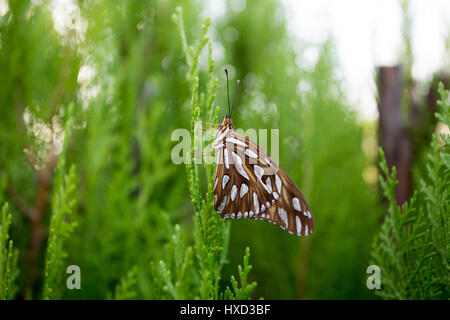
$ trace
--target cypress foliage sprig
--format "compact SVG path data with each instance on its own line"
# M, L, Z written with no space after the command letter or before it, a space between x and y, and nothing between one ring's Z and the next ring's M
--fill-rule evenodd
M13 240L10 239L9 232L10 224L11 226L12 217L8 210L8 203L5 203L2 209L0 219L0 300L13 299L17 290L15 283L15 280L19 273L17 268L18 256L18 250L14 248Z
M432 136L431 149L426 168L427 177L422 177L419 182L420 190L416 191L409 202L400 207L396 204L395 189L398 184L395 167L389 172L383 152L380 148L380 167L382 174L379 178L383 194L388 201L388 211L379 233L374 241L372 255L373 263L381 267L381 277L382 289L375 292L386 299L422 299L445 298L450 297L449 276L450 272L449 261L449 253L450 245L448 239L450 219L449 205L450 201L450 186L449 135L440 134L444 145L440 145L435 136ZM443 110L435 116L446 125L450 125L450 110L447 92L440 83L441 98L438 103Z
M136 299L137 295L138 295L136 287L137 283L136 277L138 270L136 266L135 266L131 268L131 269L120 281L118 285L116 287L114 293L114 299L117 300L127 300Z
M200 288L199 297L203 299L217 299L219 287L220 273L226 254L225 248L229 236L223 237L228 234L229 225L219 218L213 209L212 180L212 165L206 165L203 167L206 171L208 178L208 191L205 200L200 193L200 188L199 165L189 162L187 166L189 188L191 192L191 199L195 209L194 226L195 253L199 266L199 274ZM212 58L212 50L207 33L210 23L209 19L206 19L202 26L201 36L196 48L190 46L191 64L187 66L189 70L187 77L190 84L192 98L191 103L192 116L191 121L191 154L194 154L196 146L204 142L198 140L194 124L201 119L202 107L198 100L199 76L198 63L200 54L205 45L209 44L207 89L203 101L207 101L207 111L210 116L210 114L215 94L215 87L214 83L217 83L217 79L213 79L213 72L214 62ZM174 18L178 26L183 25L182 13L181 8L178 8ZM218 108L216 108L216 113L213 118L217 120L217 114ZM180 33L185 29L179 27ZM187 37L181 35L182 40ZM206 142L212 143L212 139Z
M197 135L195 125L202 117L202 112L206 112L207 118L217 122L219 107L213 108L217 83L217 79L213 79L214 62L212 58L212 46L207 34L210 23L209 18L203 23L200 39L195 47L189 45L185 33L181 7L177 8L172 17L178 27L181 37L183 51L188 70L186 76L189 83L191 98L191 153L187 158L186 168L189 193L194 209L194 247L186 246L182 240L180 227L176 226L174 234L168 247L168 256L166 261L161 260L158 264L152 263L152 268L155 275L155 285L159 287L163 297L174 299L194 298L207 299L217 299L224 295L219 295L219 281L221 277L221 269L226 260L229 235L229 225L214 212L212 187L214 168L214 164L197 165L194 160L195 147L204 143ZM207 44L209 49L208 60L208 70L206 84L206 92L199 92L199 74L198 63L201 51ZM204 170L208 181L208 190L204 198L200 191L200 170ZM214 138L210 136L206 143L211 144ZM245 260L248 265L249 251ZM247 266L246 271L252 269ZM193 276L188 277L188 273Z
M65 286L62 282L62 277L65 273L64 266L64 262L68 255L64 248L66 242L69 238L77 224L77 223L71 220L76 202L75 190L76 186L76 170L73 164L67 172L66 165L66 160L67 142L69 138L73 124L73 104L68 109L68 119L65 126L65 134L63 147L57 167L52 202L52 214L50 222L50 228L45 261L44 287L43 296L44 299L58 299L61 295L61 289Z
M443 141L441 144L433 133L431 145L432 153L428 154L427 174L429 178L420 180L420 190L425 200L425 209L431 224L431 238L437 254L436 258L438 262L436 266L439 276L437 281L444 287L446 292L450 294L450 193L450 134L441 133L439 138ZM450 127L450 106L449 91L444 89L443 83L439 83L440 100L436 102L441 108L441 112L435 114L436 118L448 127Z
M159 298L174 299L187 299L198 298L198 295L195 293L196 287L193 281L195 277L193 270L193 248L190 246L186 246L185 242L182 236L180 225L175 225L174 232L170 240L168 248L168 255L166 261L160 260L158 265L152 263L152 267L153 271L156 276L155 282L155 286L160 288L161 292Z
M251 264L249 263L250 255L250 248L246 247L245 253L243 261L243 266L239 265L238 267L239 281L240 283L236 280L234 276L231 276L231 280L232 290L228 286L224 293L224 299L229 300L250 300L250 295L255 289L258 284L254 281L248 284L248 277L250 272L252 268Z

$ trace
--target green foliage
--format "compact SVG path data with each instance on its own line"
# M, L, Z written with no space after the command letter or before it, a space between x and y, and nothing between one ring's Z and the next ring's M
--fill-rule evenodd
M431 145L433 152L428 155L427 173L428 177L420 181L420 190L424 198L424 208L431 223L431 236L434 248L437 254L436 259L437 274L440 280L438 281L448 296L450 296L450 241L449 237L450 233L450 134L441 133L439 138L442 140L443 144L438 142L435 135L433 134ZM437 119L450 128L450 108L449 91L444 89L443 84L439 83L440 100L436 103L441 107L441 112L436 114Z
M445 298L450 297L449 258L449 243L448 239L450 216L449 211L450 195L449 136L444 134L440 134L444 144L440 145L434 135L431 142L432 152L428 155L427 174L420 181L420 187L409 202L400 207L396 204L395 191L397 183L395 166L390 175L383 152L380 148L380 167L384 177L380 175L380 181L383 193L388 203L387 214L380 231L373 244L373 263L379 265L381 270L382 289L376 292L384 298L407 299L422 299ZM441 99L438 104L442 107L442 112L437 114L437 118L447 125L450 124L450 111L447 90L446 92L441 84L440 89Z
M0 204L8 203L1 216L0 269L0 298L37 299L245 299L262 296L271 299L318 298L374 298L373 292L365 287L366 271L379 211L374 180L366 179L366 171L376 172L376 123L361 123L349 109L338 77L332 41L315 46L292 38L287 29L279 0L246 1L246 6L236 6L236 1L225 1L226 9L211 20L201 18L206 13L196 0L141 1L77 0L55 11L59 1L6 1L0 20ZM313 236L299 239L268 223L246 219L225 222L213 209L212 182L215 164L197 164L199 148L209 153L212 136L200 137L196 122L219 122L226 110L216 104L226 100L224 65L228 65L231 81L242 80L232 121L237 128L280 129L280 164L299 186L312 208L316 224ZM448 206L448 175L448 137L438 137L429 162L429 173L422 180L410 214L425 224L423 232L434 255L424 254L425 264L431 271L428 289L445 296L444 282L448 282ZM172 132L188 127L191 139L185 165L175 165L170 156L173 149ZM69 290L64 283L68 264L79 265L81 272L81 290ZM448 112L441 112L442 121L448 124ZM442 98L442 107L448 109L447 98ZM410 275L411 283L421 278Z
M135 299L138 297L138 293L136 289L137 279L136 281L137 268L133 267L120 281L120 282L116 287L114 293L114 299L117 300L128 300Z
M224 293L224 299L231 300L246 300L250 299L250 294L256 289L257 284L254 280L251 284L247 283L248 276L252 268L252 267L249 263L250 253L250 249L251 248L247 247L245 253L243 264L243 268L240 264L238 267L239 280L240 284L239 285L234 276L231 276L231 280L232 290L228 287L226 289Z
M384 195L388 200L388 213L373 246L373 263L380 266L381 272L382 290L375 292L386 298L406 299L411 298L429 298L436 295L432 277L430 273L431 263L428 251L430 247L430 233L423 221L424 216L422 211L416 212L416 194L409 202L400 207L396 205L395 188L397 184L395 166L392 170L392 174L389 174L384 154L380 148L380 167L385 177L379 176ZM422 285L418 285L423 280L427 280Z
M172 299L187 299L193 297L194 290L198 290L193 281L193 250L190 246L186 248L185 239L182 239L180 226L176 225L170 242L167 249L167 257L166 261L160 260L158 266L152 261L151 266L155 275L155 284L159 287L160 291L157 298Z
M52 217L51 217L49 238L47 248L45 272L45 282L43 295L44 299L56 299L61 298L60 289L65 287L62 278L65 273L65 267L64 263L68 255L64 248L67 241L71 236L77 224L71 220L75 204L75 197L76 175L75 166L72 165L68 172L60 182L58 178L55 184L55 193L53 203ZM64 169L59 168L62 173Z
M9 230L11 223L12 217L8 210L8 205L6 202L3 206L0 218L0 300L13 299L15 296L17 288L15 284L16 277L18 276L17 261L18 263L18 250L14 248L13 240L10 239Z
M73 214L76 202L75 190L76 188L76 170L73 164L67 172L65 155L67 148L67 142L70 136L71 130L73 123L71 116L73 112L73 106L68 111L69 120L66 122L64 143L63 148L56 171L55 185L54 185L52 201L52 211L45 263L44 288L43 295L44 299L61 299L61 290L64 286L63 275L65 275L65 262L68 255L66 251L66 243L71 236L77 223L73 221Z
M138 1L128 2L126 6L111 6L108 1L88 1L81 7L83 16L90 18L85 48L88 53L85 63L94 67L101 75L92 81L88 88L97 86L103 89L94 99L88 100L89 106L78 118L78 124L86 122L86 129L75 133L76 143L71 154L82 177L82 192L78 195L81 205L78 234L70 243L72 255L71 259L79 264L83 273L84 290L67 293L70 298L101 298L111 291L110 297L158 298L157 290L152 281L152 273L148 266L150 259L161 259L164 255L163 248L173 234L167 226L174 220L182 219L189 211L183 206L186 197L184 180L176 178L183 175L183 170L173 165L170 158L170 133L173 128L182 124L177 112L170 105L180 105L176 87L181 86L172 70L166 72L172 76L165 77L161 62L166 55L172 56L179 48L171 46L171 42L157 35L174 30L169 13L163 10L161 4ZM125 278L128 284L133 278L136 284L127 290L121 283ZM155 11L158 11L159 24L154 23ZM105 15L101 19L93 18L100 12ZM85 254L92 251L95 255ZM98 42L105 44L99 47ZM143 26L139 30L136 25Z
M229 225L214 211L212 188L214 164L206 164L202 166L195 164L195 156L188 156L186 165L187 179L191 201L194 207L194 241L195 245L186 247L185 241L182 240L180 227L175 225L175 233L172 237L168 250L169 259L166 264L162 259L158 265L152 264L153 269L161 286L161 291L165 293L167 298L180 299L192 298L209 299L219 299L219 281L221 277L221 269L226 260L229 232ZM213 121L217 122L218 107L213 111L213 104L217 79L212 78L214 62L212 58L212 47L209 39L206 35L210 23L207 19L202 26L201 36L196 47L188 45L185 33L182 12L181 8L177 8L173 18L179 29L188 70L187 77L191 94L191 139L191 155L195 155L196 145L204 143L198 139L196 122L200 120L202 115L202 110L207 110L207 118L212 117ZM201 51L209 43L208 67L206 93L199 94L199 77L198 62ZM208 187L205 200L201 193L200 174L201 168L205 171ZM251 269L248 265L249 255L249 250L245 257L246 273ZM256 285L251 285L243 294L249 295ZM188 273L193 275L194 283L189 283ZM212 143L212 136L206 143Z

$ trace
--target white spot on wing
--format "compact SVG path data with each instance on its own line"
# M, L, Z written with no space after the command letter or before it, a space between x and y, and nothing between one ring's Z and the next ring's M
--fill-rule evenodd
M309 232L308 228L308 225L306 225L305 228L305 235L308 235L309 234L308 230Z
M225 195L220 204L218 208L218 212L221 213L223 210L225 206L227 199L227 195Z
M267 189L269 193L272 193L272 185L270 177L268 176L266 180L266 191Z
M296 197L295 196L292 200L292 204L295 210L300 212L302 211L301 208L299 199Z
M231 200L234 201L236 197L237 193L237 189L236 185L233 185L231 191Z
M225 188L230 178L228 175L224 175L222 179L222 189L226 189Z
M255 164L254 169L255 174L259 180L261 180L263 175L264 175L264 169L257 165L256 166Z
M297 215L296 217L296 230L298 235L300 235L301 234L302 226L300 218Z
M279 196L277 192L273 192L273 195L276 201L277 200L279 199Z
M226 138L226 142L229 143L231 143L246 147L246 144L243 142L237 139L229 137L230 138Z
M244 183L242 183L240 189L240 198L242 198L248 191L249 190L247 185Z
M281 219L284 223L286 227L287 229L288 227L288 220L287 213L284 209L280 208L278 208L278 214Z
M239 174L248 180L250 180L248 175L244 169L242 165L242 159L239 155L232 151L232 155L234 162L235 167Z
M257 159L255 158L257 158L257 154L253 151L250 149L246 149L244 153L249 157Z
M256 214L258 214L260 210L259 208L259 204L258 197L255 191L253 194L253 196L254 206Z
M270 193L271 193L271 189L269 189L267 185L262 181L262 178L264 174L264 169L261 167L257 165L254 165L254 171L256 176L258 180L262 185L267 192ZM270 179L269 176L268 178Z
M278 175L277 173L275 176L275 178L277 189L279 194L281 194L281 190L282 184L281 180Z
M228 150L226 149L225 148L223 152L224 156L224 162L226 169L229 169L229 159Z

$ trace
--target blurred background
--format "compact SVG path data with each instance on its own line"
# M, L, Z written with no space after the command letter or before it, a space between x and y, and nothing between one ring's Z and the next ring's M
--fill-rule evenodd
M191 127L191 95L180 33L172 18L176 7L182 7L187 43L194 45L200 40L203 20L210 18L209 36L214 64L211 75L218 80L214 104L220 107L219 120L226 114L226 84L222 68L229 67L232 82L240 78L242 83L233 118L236 128L280 129L280 164L299 186L313 210L316 231L309 237L298 239L272 224L244 219L229 222L228 252L223 264L219 289L225 288L241 263L246 246L250 247L252 268L249 279L258 283L251 297L270 299L377 299L366 283L373 241L386 213L378 182L378 146L384 149L388 166L398 168L397 204L402 204L410 198L424 169L432 132L448 132L448 128L435 120L438 81L448 88L450 78L450 2L445 0L421 1L349 1L239 0L190 1L23 0L0 0L0 206L7 201L12 218L9 235L18 251L14 298L44 298L51 252L64 263L55 267L61 274L53 280L62 285L49 297L87 299L125 298L166 299L152 274L151 261L167 260L167 246L177 224L181 226L185 245L194 243L194 209L189 196L185 166L171 162L172 130ZM65 265L78 264L82 271L82 290L65 290ZM208 47L199 54L200 88L205 88L208 69ZM56 212L61 212L60 221L52 225ZM202 193L206 192L206 181L202 182Z

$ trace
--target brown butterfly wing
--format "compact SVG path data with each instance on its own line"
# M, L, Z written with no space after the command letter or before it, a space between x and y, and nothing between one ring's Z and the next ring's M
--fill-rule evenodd
M224 218L247 218L265 220L276 224L291 233L298 235L307 235L312 232L314 224L310 208L297 186L292 180L265 151L246 137L231 131L228 135L223 148L219 149L216 154L216 170L213 188L215 209Z

